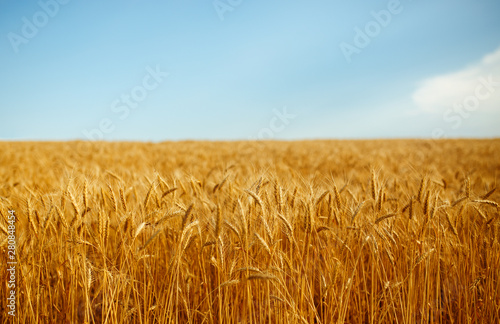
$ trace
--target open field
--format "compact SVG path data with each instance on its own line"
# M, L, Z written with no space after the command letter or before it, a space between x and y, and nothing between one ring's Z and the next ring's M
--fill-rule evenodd
M434 141L412 140L383 140L377 141L233 142L123 143L68 142L64 143L0 142L0 265L8 262L8 218L10 209L16 213L16 323L423 323L500 323L500 190L495 190L500 176L500 140L456 140ZM7 307L7 266L0 267L0 323L11 323Z

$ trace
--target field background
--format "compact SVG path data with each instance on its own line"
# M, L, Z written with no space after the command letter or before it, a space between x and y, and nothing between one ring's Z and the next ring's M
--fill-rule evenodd
M500 140L384 140L376 141L236 142L101 143L81 142L0 142L0 261L6 264L6 217L11 207L17 214L17 322L24 323L408 323L500 323L500 240L499 193L496 187L500 174ZM6 304L7 293L6 282L0 284L0 322L8 323ZM0 270L0 278L8 278L5 265Z

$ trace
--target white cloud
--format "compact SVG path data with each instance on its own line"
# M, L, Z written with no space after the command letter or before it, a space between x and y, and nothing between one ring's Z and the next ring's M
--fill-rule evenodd
M485 55L482 60L460 70L452 73L432 77L423 81L412 96L413 101L422 112L436 113L451 109L464 109L470 111L485 112L500 111L500 47L495 52Z

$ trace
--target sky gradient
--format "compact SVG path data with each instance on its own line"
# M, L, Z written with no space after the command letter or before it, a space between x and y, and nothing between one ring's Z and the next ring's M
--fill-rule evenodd
M102 1L51 0L30 1L0 0L0 140L61 140L86 139L159 141L189 139L229 140L246 139L383 138L500 137L500 2L496 0L330 1L262 1L258 0L190 1Z

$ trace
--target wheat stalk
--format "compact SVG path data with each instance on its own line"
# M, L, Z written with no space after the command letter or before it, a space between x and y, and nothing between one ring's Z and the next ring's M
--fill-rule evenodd
M497 187L493 187L492 189L482 196L480 197L482 200L486 200L487 199L495 192L496 188Z

